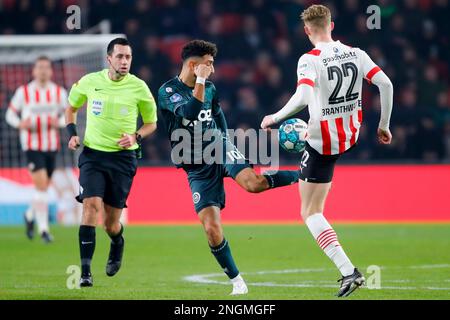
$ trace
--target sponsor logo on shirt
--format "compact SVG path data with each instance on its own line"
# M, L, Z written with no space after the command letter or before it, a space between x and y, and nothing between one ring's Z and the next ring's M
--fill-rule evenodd
M211 109L207 109L209 110L201 110L198 116L198 120L202 122L205 121L211 121L212 119L211 112L212 114Z
M182 121L183 126L193 127L193 126L197 125L198 122L208 122L212 121L212 110L210 109L206 109L208 110L201 110L199 113L197 120L190 120L183 118Z
M341 54L337 54L337 53L333 56L327 57L323 59L322 60L324 66L328 66L329 63L335 61L343 61L347 60L356 59L356 53L353 51L349 51L351 52L345 52Z
M303 64L298 67L298 71L300 72L301 71L307 70L306 69L308 66L308 64L306 63Z

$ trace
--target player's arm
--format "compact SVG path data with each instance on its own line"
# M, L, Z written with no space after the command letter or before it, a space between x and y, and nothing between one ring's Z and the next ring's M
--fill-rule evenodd
M392 135L389 128L391 115L393 106L393 87L392 83L385 73L376 65L364 51L362 51L362 66L365 77L368 81L378 87L380 96L381 112L380 120L377 132L379 142L383 144L390 144L392 140Z
M189 120L197 120L199 114L202 109L204 101L205 95L205 83L208 78L212 72L212 67L205 64L200 64L195 67L194 72L197 77L193 92L193 97L186 103L181 105L175 110L176 114L181 116Z
M199 100L197 97L193 96L192 98L185 102L177 105L175 106L174 111L175 114L189 120L197 120L199 114L202 109L203 103L203 101Z
M261 128L265 129L288 118L304 109L310 102L313 97L313 87L306 84L302 84L297 87L297 89L295 93L286 104L285 106L276 113L265 117L261 124Z
M294 94L282 109L280 109L277 113L264 117L264 118L261 124L261 128L267 130L271 126L288 118L304 109L314 97L314 81L316 78L316 73L313 64L303 55L299 60L297 71L298 79L296 92Z
M178 93L174 93L170 95L166 93L160 91L159 98L160 106L172 112L176 115L184 118L190 120L197 120L199 114L202 109L204 101L205 91L205 84L206 80L210 75L212 71L212 67L208 66L204 64L196 65L194 72L197 77L193 92L193 97L187 100L182 98Z
M27 119L21 120L19 114L22 108L24 101L23 91L23 87L19 87L16 91L14 95L9 104L5 117L6 122L11 126L18 129L27 129L31 128L31 119Z
M228 131L227 133L228 127L227 122L224 114L222 109L220 108L217 113L217 114L214 115L214 120L225 137L228 136Z
M215 122L223 134L224 138L228 136L228 131L227 133L228 127L227 122L225 116L221 107L220 106L220 102L216 89L215 90L215 91L212 103L212 108L213 118Z
M66 128L69 134L69 138L68 147L72 150L76 150L80 145L80 140L77 132L76 125L76 117L78 109L87 101L86 88L86 81L82 78L72 86L68 97L68 101L69 105L65 111L65 120Z

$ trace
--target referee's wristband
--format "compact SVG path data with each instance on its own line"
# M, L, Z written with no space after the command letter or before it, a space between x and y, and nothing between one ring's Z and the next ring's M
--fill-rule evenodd
M206 79L207 78L199 77L197 75L196 82L197 83L204 85L205 85Z
M69 137L71 138L73 136L78 136L76 128L76 125L73 123L69 123L66 127L67 132L69 133Z

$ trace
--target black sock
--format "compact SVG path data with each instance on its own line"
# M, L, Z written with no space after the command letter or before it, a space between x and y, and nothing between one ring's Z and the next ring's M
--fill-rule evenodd
M291 171L283 170L281 171L268 171L262 174L266 177L266 178L268 182L271 189L274 188L290 185L295 183L298 182L299 178L299 172L297 171Z
M225 237L221 244L215 247L211 247L211 251L222 268L229 278L232 279L236 277L239 273L232 256L230 247L227 240L226 241Z
M79 229L79 240L80 254L82 271L82 275L86 275L90 274L90 268L91 262L95 249L95 241L96 235L94 226L81 225Z
M123 240L122 236L124 228L122 224L121 223L121 228L119 232L117 234L113 235L108 234L111 239L111 242L116 245L117 245L121 244Z

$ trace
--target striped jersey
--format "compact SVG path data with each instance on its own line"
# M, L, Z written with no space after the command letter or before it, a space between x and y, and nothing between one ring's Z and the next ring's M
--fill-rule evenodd
M10 102L8 111L14 113L14 117L17 121L15 127L17 127L20 120L31 119L31 129L20 129L20 138L22 150L27 151L27 150L40 151L55 151L59 149L60 140L58 127L64 127L64 109L68 106L67 97L67 93L65 89L52 82L48 82L45 87L40 87L35 80L31 82L19 87L16 91Z
M298 62L297 72L298 80L297 86L303 84L313 86L314 96L308 107L310 118L308 124L307 142L319 153L325 155L341 154L355 144L358 138L362 120L362 83L364 78L370 81L375 74L381 70L370 58L365 51L358 48L353 48L343 44L339 41L318 43L314 49L301 56Z

